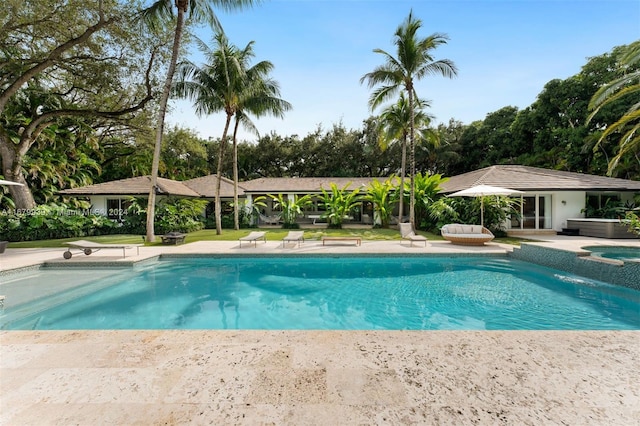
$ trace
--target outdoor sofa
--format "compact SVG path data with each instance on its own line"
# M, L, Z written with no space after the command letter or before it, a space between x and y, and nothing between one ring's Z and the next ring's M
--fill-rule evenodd
M480 225L454 224L446 224L441 229L441 234L444 239L449 241L454 244L469 245L481 245L494 239L494 235L486 228Z

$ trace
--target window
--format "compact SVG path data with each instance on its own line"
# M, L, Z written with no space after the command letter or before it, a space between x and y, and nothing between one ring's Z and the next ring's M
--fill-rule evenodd
M107 199L107 205L106 203L107 211L107 217L112 220L122 222L124 218L123 217L128 213L127 210L131 203L130 201L121 199Z

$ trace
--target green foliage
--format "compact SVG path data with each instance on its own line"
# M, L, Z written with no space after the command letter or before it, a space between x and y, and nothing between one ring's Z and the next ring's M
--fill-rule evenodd
M436 228L440 228L444 225L450 223L475 224L480 224L481 220L481 206L482 198L484 198L483 206L484 210L484 226L496 234L504 233L504 223L509 219L518 215L520 207L520 200L516 198L512 198L504 196L487 196L485 197L464 198L462 197L442 197L432 203L429 208L429 214Z
M178 198L169 197L160 199L157 203L155 211L155 233L162 234L174 231L188 233L204 228L202 213L208 202L207 200ZM131 198L127 213L123 218L123 232L134 234L144 234L146 227L146 198Z
M91 213L91 211L71 209L64 205L48 204L50 205L41 205L33 209L25 210L6 210L0 211L0 239L11 241L25 241L105 235L119 232L119 225L103 216Z
M640 218L636 213L629 211L631 212L627 212L625 218L622 222L628 226L630 232L631 232L639 236L640 236Z
M397 179L396 177L392 177L382 182L374 179L366 190L366 194L361 197L361 200L373 202L374 208L374 223L380 222L382 228L388 228L393 209L398 200L398 192L395 191Z
M416 204L415 209L416 228L421 229L430 229L433 225L429 220L429 209L433 202L439 197L440 185L448 180L448 178L444 178L438 174L429 175L429 174L416 173L414 180L415 200Z
M335 184L331 183L329 192L322 188L322 203L327 211L321 216L328 220L329 227L334 228L341 228L345 217L348 217L353 210L358 206L361 200L360 196L360 189L358 188L350 191L346 188L350 187L350 183L346 184L341 190Z
M634 204L627 205L621 201L611 198L607 198L601 207L595 207L590 205L586 201L587 207L581 211L588 218L595 218L618 219L625 216L626 212L634 207Z
M605 106L627 100L633 100L633 104L615 122L611 124L602 132L594 149L599 148L603 141L610 136L616 135L620 136L617 154L610 160L607 173L612 174L619 167L620 163L625 157L638 159L638 153L640 149L640 105L637 101L640 90L640 41L636 41L621 49L618 54L618 76L604 86L600 87L590 100L589 107L594 112L588 117L589 121Z
M296 229L300 226L296 223L296 219L303 214L303 209L312 202L310 195L307 195L300 197L296 194L292 199L284 197L282 193L276 195L268 194L274 200L274 209L280 210L282 222L283 222L283 228Z

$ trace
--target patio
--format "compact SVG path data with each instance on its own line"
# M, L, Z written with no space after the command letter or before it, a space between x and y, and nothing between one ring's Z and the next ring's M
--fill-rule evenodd
M390 331L144 331L72 331L0 331L1 424L211 424L531 424L633 424L640 414L640 373L636 367L640 358L639 331L444 331L422 332ZM321 241L307 241L299 248L281 248L281 242L273 240L259 246L238 248L238 242L202 242L177 246L142 247L139 255L125 258L109 252L63 260L62 249L9 249L0 258L1 270L47 262L129 262L154 257L161 253L306 254L331 253L406 253L410 254L475 252L505 254L511 247L492 243L482 247L457 247L443 241L431 242L427 247L402 245L399 241L362 241L362 246L322 246ZM573 252L602 240L590 238L544 236L547 243Z

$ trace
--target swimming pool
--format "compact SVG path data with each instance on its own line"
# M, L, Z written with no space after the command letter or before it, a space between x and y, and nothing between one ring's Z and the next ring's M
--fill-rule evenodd
M107 270L39 270L35 279L28 274L0 285L8 300L0 321L1 329L232 329L447 330L640 329L640 292L591 280L524 262L500 257L346 257L255 258L179 258L163 260L139 267ZM67 283L72 276L77 283L57 292L57 282ZM13 295L21 293L22 303L12 303Z
M591 251L591 256L627 261L633 261L640 262L640 247L626 246L587 246L582 248Z

